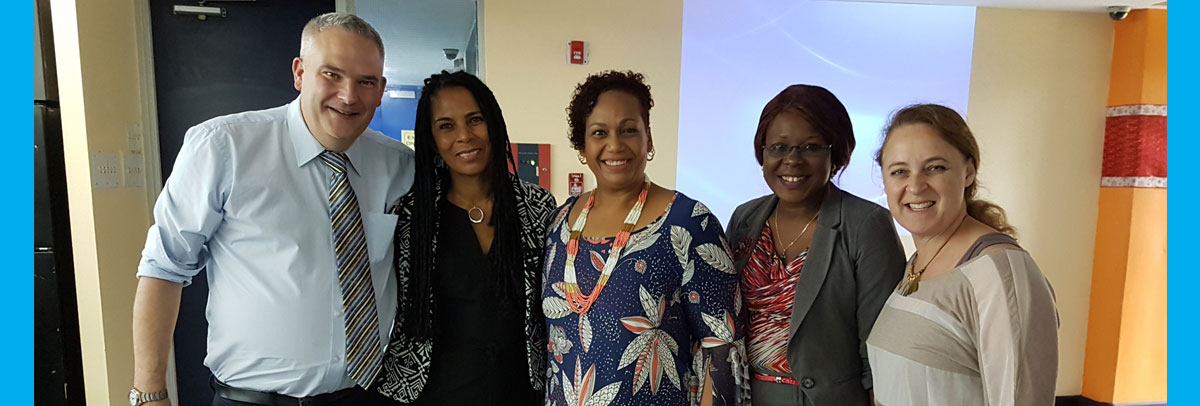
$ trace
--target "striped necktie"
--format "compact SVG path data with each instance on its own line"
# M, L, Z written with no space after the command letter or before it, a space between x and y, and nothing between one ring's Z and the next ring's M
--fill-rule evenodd
M382 349L378 326L378 319L374 289L372 284L364 230L357 199L346 175L348 159L343 152L324 151L319 158L333 170L330 184L329 203L333 237L344 311L346 339L346 366L348 375L363 388L368 388L382 367Z

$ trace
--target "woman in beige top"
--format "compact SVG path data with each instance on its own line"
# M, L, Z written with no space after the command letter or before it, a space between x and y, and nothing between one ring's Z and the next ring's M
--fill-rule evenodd
M912 233L917 250L910 260L904 278L879 315L867 343L876 401L883 405L1053 405L1057 365L1057 319L1052 288L1030 255L1016 244L1014 229L1007 223L1003 208L976 198L979 151L977 143L960 114L940 105L913 105L900 110L891 119L877 160L881 168L890 211L900 224Z

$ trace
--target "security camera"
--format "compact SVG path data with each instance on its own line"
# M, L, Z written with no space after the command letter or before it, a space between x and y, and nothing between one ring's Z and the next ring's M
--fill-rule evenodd
M459 49L450 48L447 48L443 49L445 56L447 60L455 60L459 52Z
M1115 21L1122 20L1127 17L1131 10L1131 6L1111 6L1107 7L1109 18Z

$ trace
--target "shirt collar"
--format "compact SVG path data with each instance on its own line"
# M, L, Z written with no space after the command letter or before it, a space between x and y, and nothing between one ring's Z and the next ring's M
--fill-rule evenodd
M306 125L300 110L300 98L298 97L288 104L287 112L288 134L293 146L298 167L302 167L319 156L325 149L315 138ZM355 163L362 159L364 147L359 146L360 142L355 141L345 152L349 160L348 167L355 175L359 175Z

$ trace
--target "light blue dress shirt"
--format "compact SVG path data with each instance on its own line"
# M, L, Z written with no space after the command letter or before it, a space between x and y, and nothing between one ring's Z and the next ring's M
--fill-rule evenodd
M235 387L301 397L331 392L356 385L345 372L345 340L342 295L338 280L330 221L328 195L331 170L317 158L324 149L306 128L296 99L286 106L219 117L191 127L154 210L155 223L149 230L137 275L187 284L205 266L210 290L206 314L209 323L206 364L219 380ZM364 225L378 310L380 341L387 344L397 308L397 282L392 268L393 238L397 216L389 212L413 184L413 151L399 142L369 128L346 152L350 162L348 177L358 199Z

